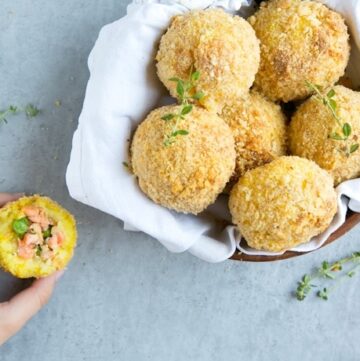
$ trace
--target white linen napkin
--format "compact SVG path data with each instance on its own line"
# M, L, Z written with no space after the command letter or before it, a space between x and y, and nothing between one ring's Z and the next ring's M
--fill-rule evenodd
M253 11L252 0L221 0L217 1L203 0L135 0L128 6L128 14L123 18L103 27L88 60L90 75L78 128L74 135L71 155L66 176L66 181L71 195L74 199L110 214L124 221L124 229L144 232L159 240L167 249L173 252L187 251L208 262L220 262L230 257L239 245L241 236L234 226L230 225L230 217L225 196L220 196L216 203L198 216L180 214L157 205L151 201L140 191L135 178L123 167L122 162L128 160L128 146L132 133L149 112L162 102L167 93L156 76L154 57L159 39L169 25L171 17L195 8L221 7L230 12L237 12L246 17ZM345 220L348 200L340 195L351 197L350 205L353 210L360 212L360 179L346 182L338 187L338 195L339 211L328 230L308 243L295 248L294 251L309 251L320 247L329 235L337 229ZM329 6L342 12L351 26L354 34L360 34L359 0L347 0L345 5L343 0L328 0ZM256 250L239 248L243 252L251 254L267 254ZM356 42L360 47L360 40L357 35Z

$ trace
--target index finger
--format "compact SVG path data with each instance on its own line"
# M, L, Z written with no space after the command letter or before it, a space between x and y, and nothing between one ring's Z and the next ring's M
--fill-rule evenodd
M0 345L17 332L26 324L28 320L34 316L48 301L53 292L57 280L63 273L63 271L59 271L49 277L36 280L30 287L24 290L11 299L11 300L0 305Z
M9 202L14 201L23 196L25 194L21 193L1 193L0 191L0 207L4 206L5 204Z

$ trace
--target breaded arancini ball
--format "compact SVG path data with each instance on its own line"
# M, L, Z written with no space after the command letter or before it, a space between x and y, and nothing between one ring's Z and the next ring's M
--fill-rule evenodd
M354 178L360 177L360 149L350 154L349 153L351 145L356 144L360 142L360 92L356 92L342 86L336 86L332 89L335 91L335 95L332 99L336 102L336 112L338 116L343 124L348 123L351 127L351 135L347 141L331 139L330 135L334 133L342 134L341 129L337 123L330 109L326 106L315 96L312 97L302 104L294 114L289 127L289 144L291 153L315 161L319 166L328 171L333 175L336 185L346 180ZM324 92L326 95L329 89Z
M291 156L278 158L270 163L247 172L234 187L230 195L229 205L233 220L246 240L249 246L255 249L278 252L289 249L303 243L307 242L313 237L323 232L330 224L337 210L337 199L331 175L313 162L303 158Z
M311 92L306 85L306 81L325 87L334 85L343 74L348 63L350 51L349 38L347 27L341 15L331 10L324 5L314 1L304 0L272 0L261 3L260 9L249 20L261 42L261 57L259 71L256 76L255 83L256 88L274 101L280 100L286 102L307 97Z
M8 203L4 207L0 209L0 265L4 270L9 272L19 278L39 278L47 276L58 270L64 269L73 256L74 249L76 245L77 233L74 217L57 203L48 198L36 195L29 197L23 197L16 201Z
M253 92L226 105L223 110L220 116L229 126L234 136L236 153L236 168L234 176L235 180L249 170L270 162L274 159L278 157L286 154L286 118L279 105L273 103L257 93Z
M205 93L205 97L200 101L207 109L218 111L229 96L240 96L245 94L252 85L259 66L260 54L259 42L254 31L247 21L238 16L233 16L219 9L212 9L199 11L191 11L183 15L175 16L167 32L162 36L159 49L156 57L158 74L160 79L169 90L172 96L177 97L176 84L168 79L175 77L186 80L192 71L200 71L200 78L196 85L196 92L201 91Z
M178 112L179 106L174 105L159 108L152 111L136 130L131 147L131 159L133 172L138 178L140 187L145 194L156 203L179 212L197 214L214 202L229 180L235 168L235 153L233 137L229 128L224 121L215 114L198 107L194 107L191 113L187 114L185 118L178 121L177 129L187 130L188 135L178 135L172 144L167 146L164 143L165 137L173 131L174 120L166 121L161 118L167 114Z

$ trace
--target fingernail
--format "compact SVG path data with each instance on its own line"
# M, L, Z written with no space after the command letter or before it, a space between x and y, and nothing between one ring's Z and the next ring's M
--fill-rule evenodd
M56 271L55 280L56 282L62 277L65 271L66 270L62 270L57 272Z

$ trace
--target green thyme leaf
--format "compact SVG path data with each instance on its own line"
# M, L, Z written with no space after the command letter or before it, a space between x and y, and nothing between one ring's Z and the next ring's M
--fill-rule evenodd
M348 273L347 271L347 276L351 278L352 277L355 275L355 271L349 271Z
M347 138L351 135L352 129L349 123L345 123L343 126L342 130L345 137Z
M7 117L10 115L15 115L19 110L17 106L11 105L8 108L2 111L0 111L0 122L8 123Z
M13 105L10 105L9 108L9 112L13 114L16 114L18 111L18 107Z
M190 105L186 105L182 108L181 113L181 115L184 116L188 114L192 111L193 107L193 105L189 104Z
M334 99L330 99L329 98L328 103L330 107L333 111L336 111L337 107L337 104L335 100Z
M180 99L183 99L185 90L184 87L184 82L181 80L180 79L177 83L177 87L176 90L178 95Z
M191 78L192 82L198 81L200 77L200 72L198 71L196 71L191 74Z
M194 94L192 98L195 100L200 100L206 95L201 91Z
M334 97L335 95L336 94L334 89L332 89L327 93L327 97L330 98Z
M359 145L357 142L356 144L352 144L350 147L350 154L351 154L358 150L359 149Z
M327 288L323 288L322 290L319 290L317 294L318 296L319 297L324 300L328 300L328 292Z
M160 118L163 120L168 121L169 121L173 119L174 119L175 115L176 114L172 114L170 113L168 114L167 114Z
M172 136L175 137L179 135L187 135L190 133L186 130L182 129L178 130L177 130L172 133Z
M333 133L328 136L332 139L337 140L344 140L343 137L342 137L337 133Z
M174 82L179 82L180 80L180 79L176 77L173 77L168 80Z
M21 238L23 237L28 230L30 225L30 222L28 218L27 217L23 217L14 221L12 225L12 228L17 235Z
M310 283L312 279L311 278L310 276L306 274L306 276L305 274L300 282L298 282L298 286L296 292L296 298L300 301L304 300L308 294L314 286Z
M28 118L32 118L37 116L40 112L40 110L35 106L33 104L29 103L25 108L25 113Z

